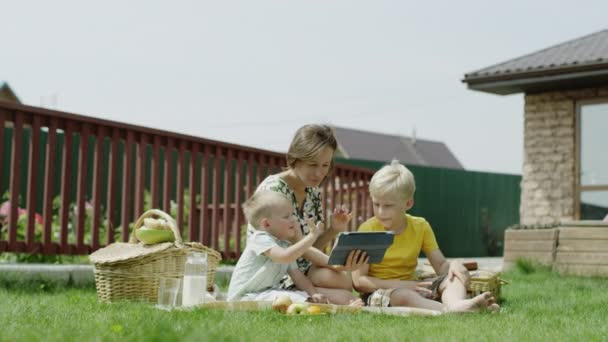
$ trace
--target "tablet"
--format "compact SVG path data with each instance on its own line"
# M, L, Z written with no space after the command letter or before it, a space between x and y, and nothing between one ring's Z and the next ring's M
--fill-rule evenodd
M393 243L394 237L394 232L342 232L337 237L333 248L330 254L328 264L331 265L345 265L349 253L354 250L361 250L366 252L369 257L369 263L372 264L381 262L388 247Z

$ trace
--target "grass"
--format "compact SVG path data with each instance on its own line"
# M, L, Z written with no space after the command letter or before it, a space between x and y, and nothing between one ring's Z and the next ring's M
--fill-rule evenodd
M140 303L99 304L93 287L78 288L41 281L20 282L16 279L0 281L0 341L137 340L145 341L252 340L268 341L281 340L320 340L339 341L362 340L463 340L608 340L608 326L604 323L608 313L608 281L598 278L562 277L546 269L522 264L519 268L503 275L511 283L503 287L502 312L496 315L486 313L432 317L399 317L375 315L366 313L322 316L307 316L291 317L272 312L228 312L208 310L198 310L190 312L166 312L154 309L151 305Z

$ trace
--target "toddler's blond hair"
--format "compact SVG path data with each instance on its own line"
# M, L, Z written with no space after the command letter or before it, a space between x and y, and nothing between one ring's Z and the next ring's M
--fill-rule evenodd
M382 197L396 197L400 200L406 201L413 197L415 190L415 180L411 171L397 160L393 159L390 164L383 167L374 174L370 182L369 187L370 194L373 196Z
M268 190L256 191L242 206L247 221L256 228L260 228L261 219L272 217L277 209L282 205L287 205L291 206L291 202L288 197L278 192Z

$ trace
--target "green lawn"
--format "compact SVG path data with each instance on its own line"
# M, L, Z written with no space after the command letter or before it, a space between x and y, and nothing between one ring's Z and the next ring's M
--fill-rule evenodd
M274 312L227 312L208 310L199 310L191 312L164 312L142 303L99 304L93 288L73 288L31 281L24 283L14 279L0 279L0 341L139 340L143 341L202 340L338 340L342 341L361 340L479 340L608 340L608 280L596 278L561 277L544 269L521 267L503 275L512 283L503 287L502 312L496 315L486 313L432 317L400 317L375 315L366 313L316 316L284 316Z

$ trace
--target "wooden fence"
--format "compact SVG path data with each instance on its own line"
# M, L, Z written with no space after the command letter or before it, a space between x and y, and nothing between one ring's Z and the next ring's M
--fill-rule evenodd
M245 223L240 204L249 197L263 178L282 169L285 165L284 155L263 150L52 110L0 102L0 172L7 169L8 175L0 174L0 180L7 179L8 197L3 207L9 212L2 219L0 234L0 252L19 252L49 254L87 254L115 241L127 241L130 233L129 226L147 207L159 208L175 216L185 240L198 241L219 251L228 259L238 258L243 247ZM373 171L363 168L339 164L323 187L323 205L326 213L339 204L347 204L355 214L349 229L354 229L371 215L371 204L367 195L367 185Z

